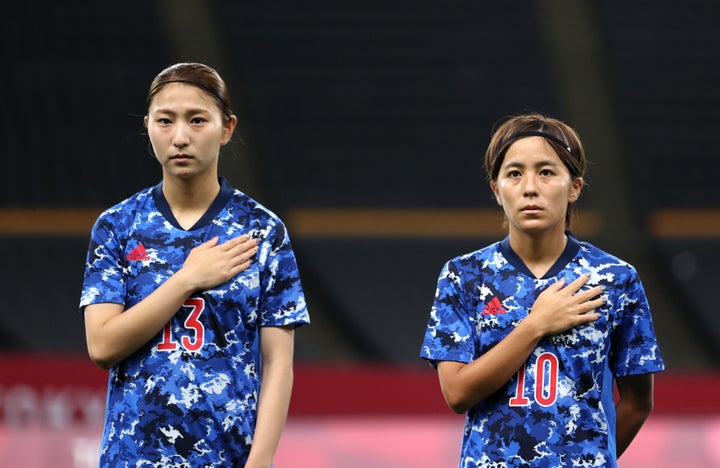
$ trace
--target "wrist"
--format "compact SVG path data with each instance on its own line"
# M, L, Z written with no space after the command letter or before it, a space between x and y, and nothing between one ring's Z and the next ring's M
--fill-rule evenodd
M201 287L192 279L192 275L187 272L184 268L182 268L174 273L168 280L171 284L186 296L189 296Z
M533 339L538 341L544 337L547 333L544 326L541 322L537 317L537 315L533 315L531 310L531 313L519 323L517 328L521 329Z
M272 460L269 461L265 460L258 460L259 457L255 457L251 454L248 459L246 463L244 468L272 468Z

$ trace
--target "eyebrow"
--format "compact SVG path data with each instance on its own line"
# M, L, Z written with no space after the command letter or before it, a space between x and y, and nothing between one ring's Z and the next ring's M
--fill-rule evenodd
M539 161L533 165L533 167L552 166L558 167L561 165L557 161L550 159ZM503 164L502 168L524 168L527 166L520 162L510 162L506 164Z
M186 114L190 114L192 115L202 113L208 113L211 111L206 108L190 108L185 110L181 112L177 112L169 108L157 108L154 112L158 113L162 113L171 115Z

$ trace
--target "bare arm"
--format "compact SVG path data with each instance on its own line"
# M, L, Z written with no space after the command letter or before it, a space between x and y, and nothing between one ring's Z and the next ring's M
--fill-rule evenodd
M438 364L438 372L442 391L450 408L457 413L462 413L494 393L512 377L528 358L539 341L546 336L551 336L577 326L597 320L599 316L594 310L602 305L604 300L598 297L603 290L598 286L578 292L588 280L588 276L583 275L565 287L563 282L554 283L539 295L528 316L518 324L516 328L494 347L474 361L469 363L443 361Z
M121 304L101 303L87 306L84 312L87 347L91 359L102 368L108 369L127 357L152 339L165 325L193 292L222 284L240 272L248 268L257 249L257 242L244 236L240 236L225 243L218 245L215 238L193 249L180 270L139 303L125 311Z
M292 391L293 377L294 327L261 327L260 332L260 338L262 358L262 377L258 405L257 420L251 449L245 468L269 468L274 457L287 416Z
M616 380L619 396L616 406L616 448L618 459L628 447L652 411L654 406L653 395L654 374L641 374L621 377Z

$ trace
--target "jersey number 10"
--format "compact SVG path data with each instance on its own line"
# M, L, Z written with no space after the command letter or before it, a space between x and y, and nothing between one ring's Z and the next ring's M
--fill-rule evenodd
M189 298L183 305L184 308L189 308L190 310L184 324L185 329L193 332L194 337L187 335L183 335L180 340L183 347L189 351L197 351L201 349L204 343L204 326L199 319L205 308L205 301L201 298ZM170 321L164 327L162 340L158 345L158 351L173 351L178 348L178 344L173 337L171 323Z
M535 363L535 374L534 397L536 402L542 406L551 406L557 401L558 373L559 362L557 356L551 353L543 353L538 356ZM518 370L517 379L517 384L515 394L509 401L509 406L526 406L530 404L530 399L525 396L525 390L526 370L529 366L527 364Z

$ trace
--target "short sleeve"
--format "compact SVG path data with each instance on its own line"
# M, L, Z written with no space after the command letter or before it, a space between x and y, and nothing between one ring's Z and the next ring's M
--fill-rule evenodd
M272 326L299 325L309 324L309 316L302 287L297 263L286 228L279 222L260 246L263 265L260 275L261 286L259 307L260 317L260 326Z
M421 350L420 357L429 361L435 367L438 361L455 361L468 363L476 358L472 326L462 293L460 273L452 261L445 264L439 276L436 292Z
M610 355L610 366L615 376L623 376L657 372L664 369L664 364L660 354L657 340L654 329L648 301L644 289L635 269L631 268L630 272L618 297L618 306L617 321L613 334Z
M123 253L124 249L116 233L111 218L106 214L102 214L93 227L89 244L80 303L80 310L83 314L85 306L97 303L112 303L125 304L126 292L126 283L123 271Z

